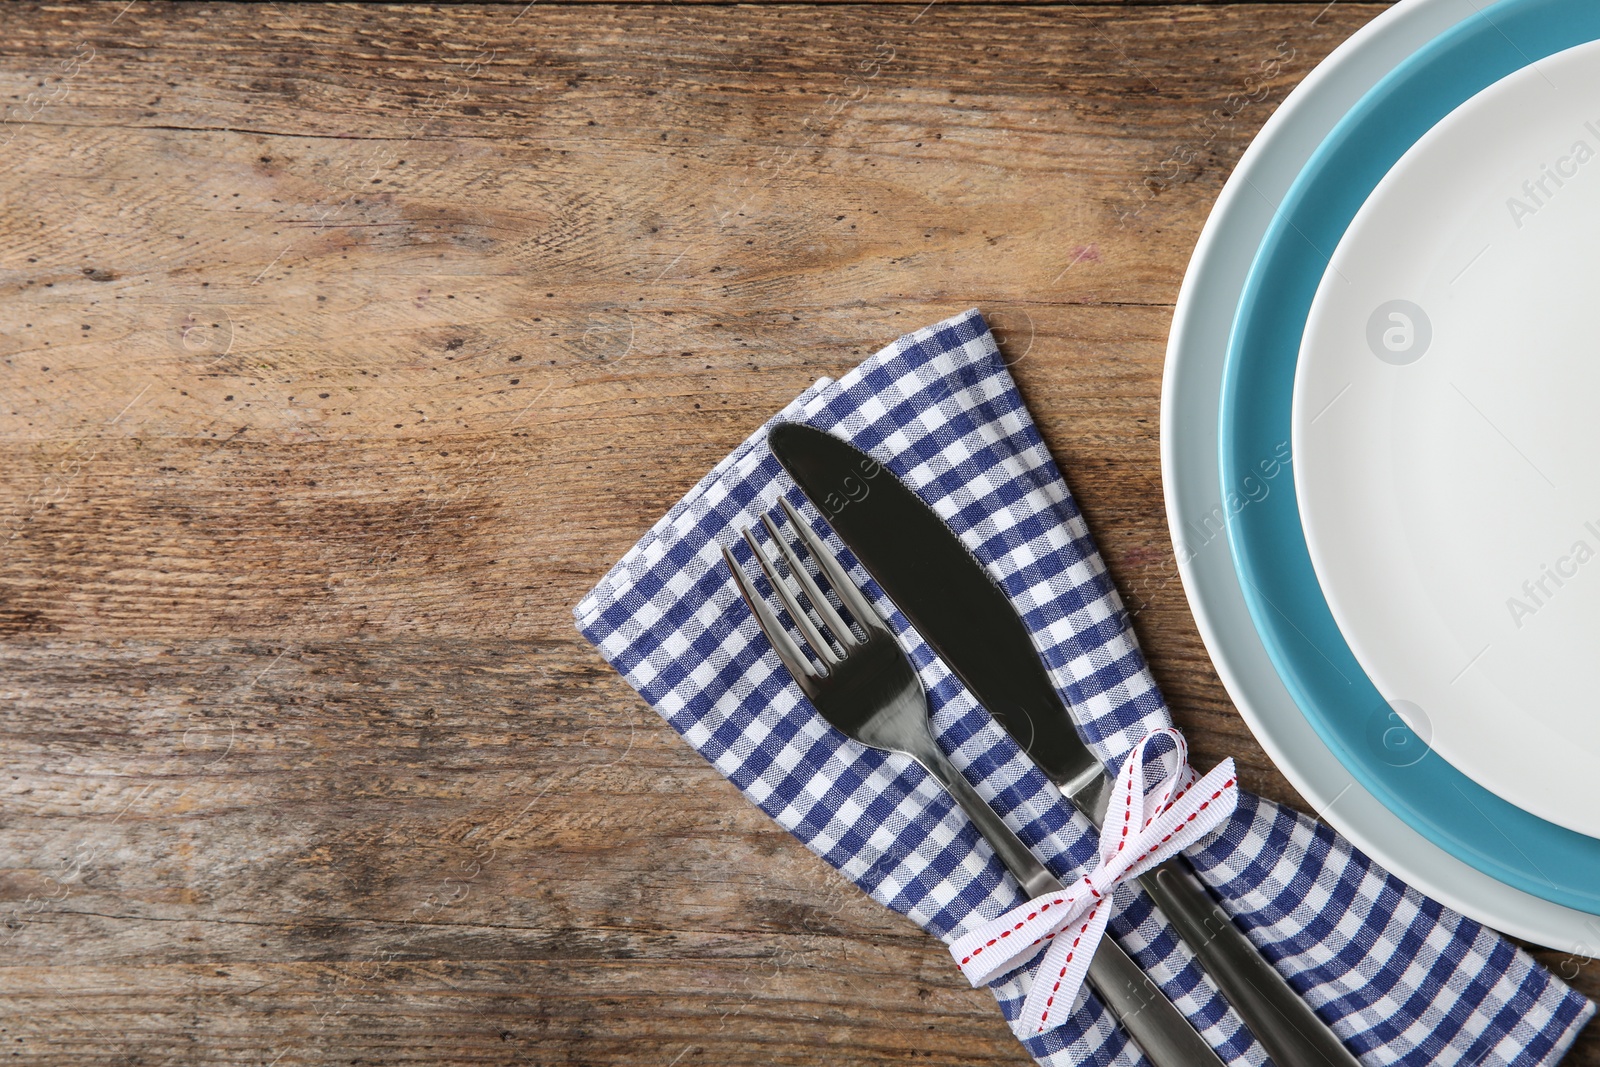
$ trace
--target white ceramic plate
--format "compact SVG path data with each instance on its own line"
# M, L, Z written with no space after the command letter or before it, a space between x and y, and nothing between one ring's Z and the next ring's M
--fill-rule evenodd
M1201 236L1180 294L1169 344L1162 398L1162 452L1165 495L1179 571L1198 627L1225 687L1267 753L1316 812L1362 849L1411 885L1461 912L1518 937L1576 952L1600 941L1595 917L1509 888L1446 854L1400 821L1353 780L1304 719L1277 676L1250 619L1220 523L1226 495L1219 479L1217 421L1221 376L1233 314L1255 251L1281 197L1324 137L1362 95L1418 47L1457 22L1478 15L1474 0L1403 0L1348 40L1304 80L1266 124L1224 188Z
M1341 631L1375 686L1448 763L1489 790L1537 816L1587 835L1600 837L1600 813L1591 778L1600 750L1600 391L1595 286L1600 280L1600 42L1559 53L1508 76L1461 105L1415 144L1376 187L1335 250L1308 319L1295 380L1292 436L1300 515L1318 580Z

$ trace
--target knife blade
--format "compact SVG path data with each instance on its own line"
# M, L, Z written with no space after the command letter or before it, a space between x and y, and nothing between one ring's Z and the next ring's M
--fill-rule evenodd
M836 437L803 424L777 425L768 440L780 463L930 645L1054 782L1084 785L1103 777L1102 765L1078 737L1024 625L1006 597L963 544L928 505L869 456Z
M1099 761L1078 734L1074 718L1051 681L1029 631L1010 600L967 547L925 501L869 455L827 432L799 423L780 423L769 432L769 446L781 465L927 643L1062 793L1097 825L1104 811L1103 788L1110 780ZM1191 873L1168 861L1139 880L1279 1067L1359 1067L1355 1057L1255 948Z

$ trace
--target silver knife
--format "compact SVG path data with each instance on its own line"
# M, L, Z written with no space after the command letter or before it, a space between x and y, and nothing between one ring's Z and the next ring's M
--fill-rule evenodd
M771 430L768 443L779 462L930 646L1072 804L1099 826L1109 776L1076 732L1074 720L1052 684L1027 629L1008 598L959 539L921 498L864 452L826 432L802 424L784 423ZM1359 1067L1358 1060L1252 944L1189 870L1173 859L1138 879L1278 1067Z

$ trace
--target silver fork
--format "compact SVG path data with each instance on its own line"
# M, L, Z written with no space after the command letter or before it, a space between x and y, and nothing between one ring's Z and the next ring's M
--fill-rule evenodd
M871 747L912 757L941 783L965 812L1030 898L1063 887L947 759L931 732L927 700L915 669L887 626L787 500L779 500L789 522L861 632L859 637L829 602L769 515L762 515L763 526L816 615L807 611L748 527L742 533L771 586L824 669L819 670L778 619L726 546L723 557L742 595L788 671L823 718L846 735ZM1101 941L1088 971L1088 981L1155 1067L1221 1067L1222 1061L1160 989L1108 935ZM817 619L833 637L832 643L818 627Z

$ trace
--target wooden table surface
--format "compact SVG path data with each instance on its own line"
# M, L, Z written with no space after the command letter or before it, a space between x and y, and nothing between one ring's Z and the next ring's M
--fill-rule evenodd
M0 847L0 1054L36 1064L1024 1064L987 991L968 989L938 942L866 899L749 805L658 719L574 632L570 607L616 558L715 461L818 375L838 374L901 333L975 305L989 313L1049 444L1078 495L1201 766L1232 753L1257 791L1297 801L1234 712L1207 659L1174 573L1158 475L1158 399L1164 344L1183 269L1214 197L1250 138L1293 84L1383 5L1351 3L554 4L439 8L117 3L1 10L0 459L0 681L5 799ZM1600 970L1544 953L1593 995ZM1568 1062L1600 1065L1600 1037Z

